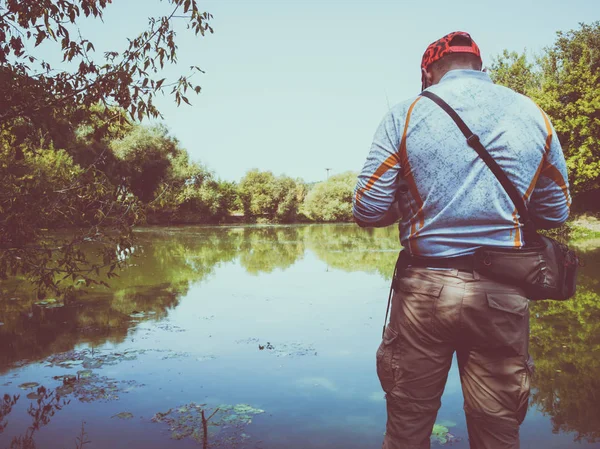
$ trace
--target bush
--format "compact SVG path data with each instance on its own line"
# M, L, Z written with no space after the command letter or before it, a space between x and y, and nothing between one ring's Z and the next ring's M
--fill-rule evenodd
M313 189L309 191L303 205L302 212L310 219L319 222L346 222L352 220L352 197L357 179L357 173L353 172L347 172L333 176L326 181L316 184Z

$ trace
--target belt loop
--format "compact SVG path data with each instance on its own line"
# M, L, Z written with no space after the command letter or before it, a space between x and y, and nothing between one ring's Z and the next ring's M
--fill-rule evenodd
M473 275L473 279L478 281L480 280L480 276L478 272L474 270L472 271Z

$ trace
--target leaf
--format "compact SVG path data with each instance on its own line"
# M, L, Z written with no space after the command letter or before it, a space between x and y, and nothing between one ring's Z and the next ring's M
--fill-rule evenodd
M36 40L35 45L36 47L41 44L42 41L46 39L47 35L45 31L40 31L36 36Z

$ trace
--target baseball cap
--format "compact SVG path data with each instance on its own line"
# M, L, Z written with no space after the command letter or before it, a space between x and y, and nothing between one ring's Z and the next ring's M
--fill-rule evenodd
M479 48L468 33L461 31L457 31L451 33L432 43L428 46L423 56L421 64L421 69L428 69L430 65L448 54L455 53L470 53L476 55L481 60L481 56ZM463 42L468 39L469 45L452 45L453 41L459 36L467 39L461 39Z

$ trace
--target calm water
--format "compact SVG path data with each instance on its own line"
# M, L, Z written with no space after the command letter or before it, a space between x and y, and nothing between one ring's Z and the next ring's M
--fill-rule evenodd
M390 278L398 248L395 229L368 231L349 224L317 226L208 228L196 227L147 229L138 231L138 246L118 279L111 281L112 291L97 287L69 304L37 304L32 290L19 282L1 284L0 295L0 394L8 395L0 406L0 447L69 448L102 448L183 448L204 446L200 409L208 419L209 447L275 448L380 448L385 425L385 404L375 371L375 350L379 344ZM522 448L600 448L600 250L587 242L578 298L570 302L533 304L531 350L536 361L537 376L533 383L531 409L522 428ZM437 421L449 430L453 448L468 448L457 368L453 365ZM83 422L85 435L78 443Z

